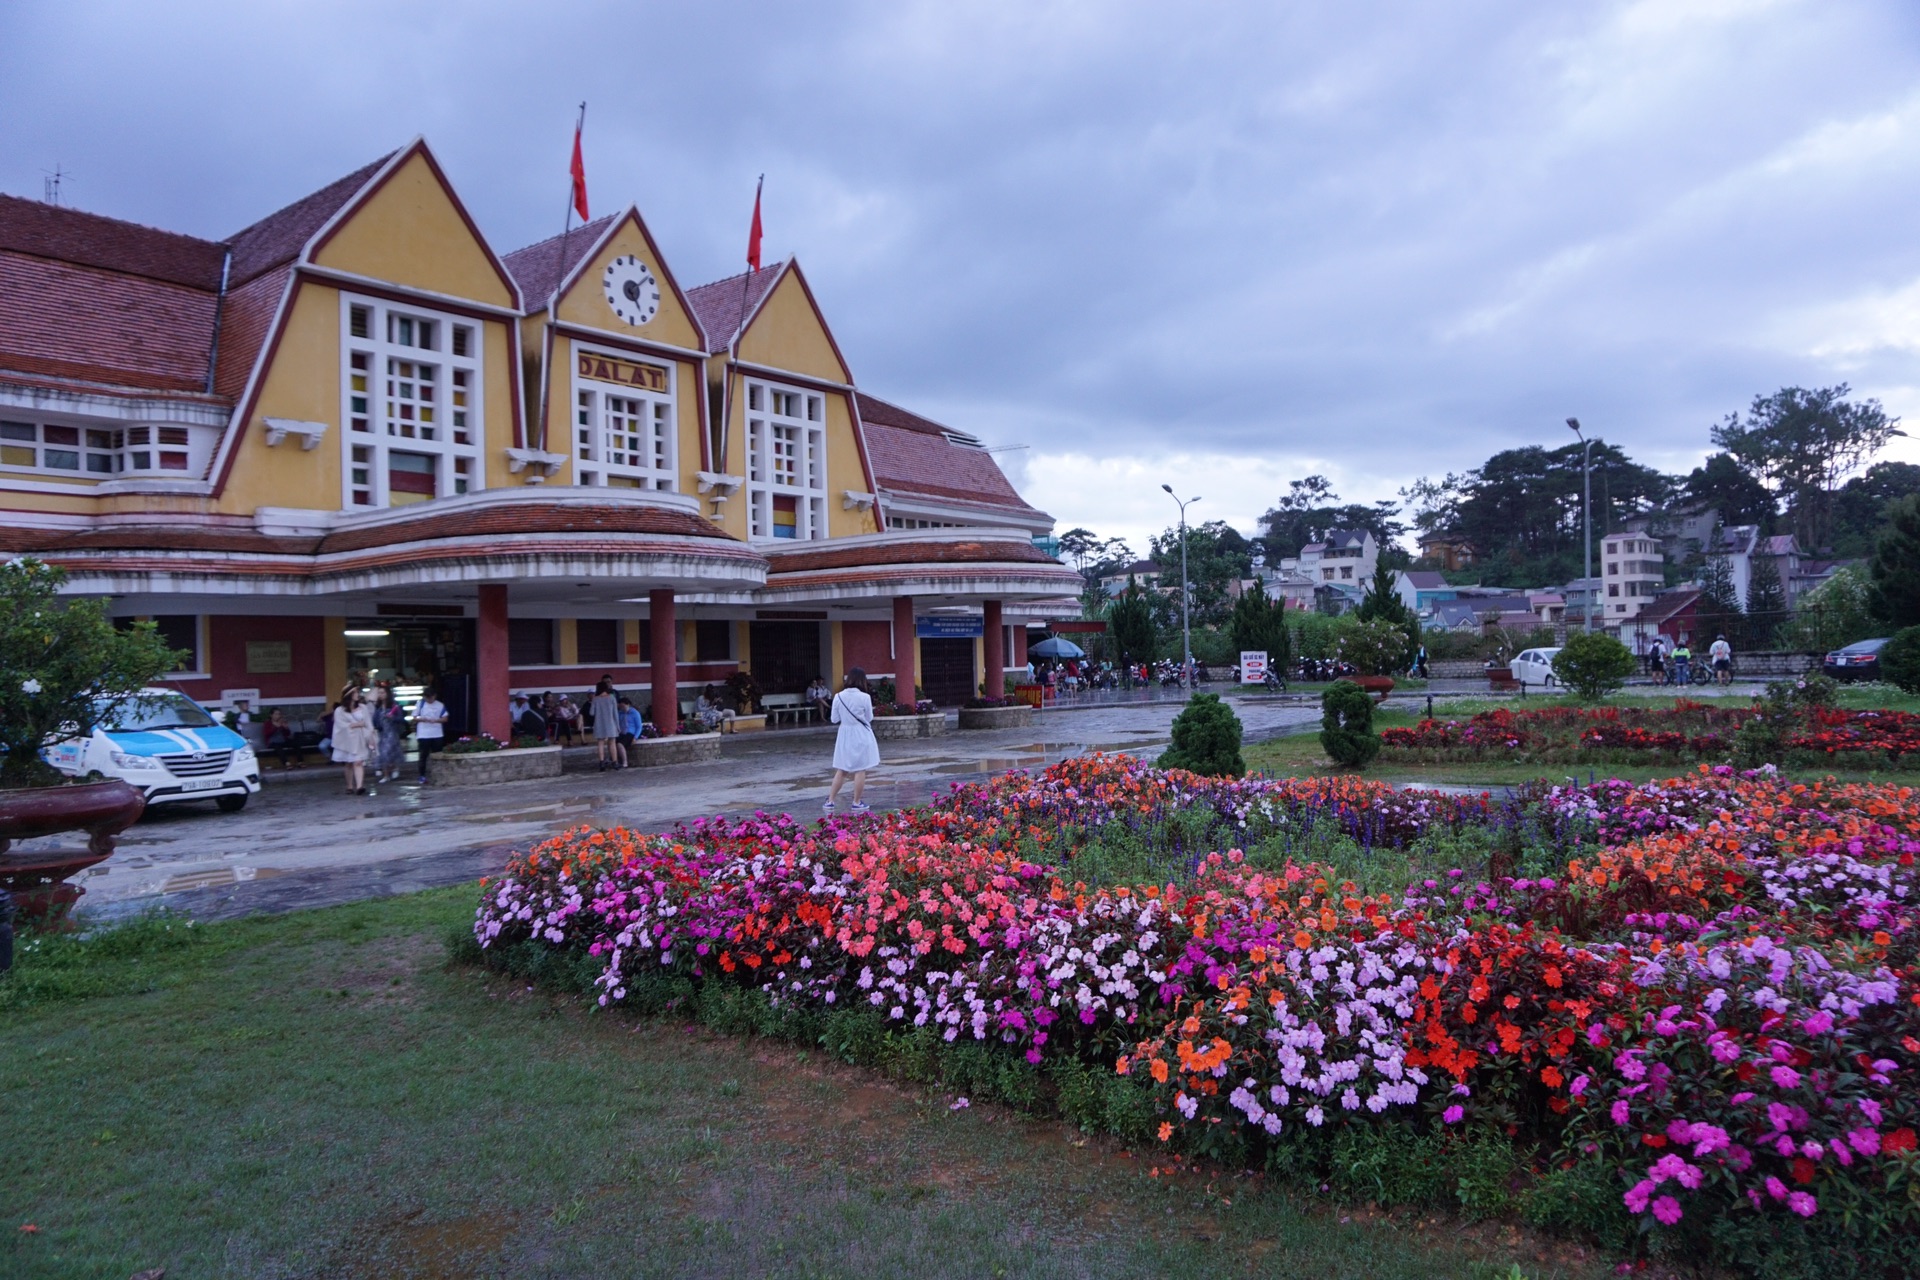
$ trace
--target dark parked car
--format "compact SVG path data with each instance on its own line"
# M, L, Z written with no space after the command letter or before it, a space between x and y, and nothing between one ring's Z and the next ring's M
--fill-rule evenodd
M1828 653L1824 658L1823 669L1826 675L1841 681L1862 680L1878 680L1880 676L1880 651L1889 641L1887 637L1860 641Z

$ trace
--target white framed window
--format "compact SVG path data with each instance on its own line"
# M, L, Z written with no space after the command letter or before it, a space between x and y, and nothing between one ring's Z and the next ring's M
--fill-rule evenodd
M749 378L746 383L749 533L753 539L812 540L827 538L825 418L825 397L821 394Z
M26 419L0 419L0 471L103 480L129 474L143 476L196 475L205 459L195 457L197 444L204 453L204 441L196 442L192 428L182 425L91 426Z
M480 334L474 321L371 298L343 294L343 507L390 507L461 494L483 487Z
M578 348L573 375L574 407L574 442L576 482L582 485L674 491L678 489L677 423L674 366L640 361L613 353Z

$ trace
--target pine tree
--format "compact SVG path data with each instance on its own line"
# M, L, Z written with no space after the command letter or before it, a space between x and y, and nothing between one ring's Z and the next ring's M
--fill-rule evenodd
M1899 629L1920 624L1920 497L1911 495L1890 505L1886 511L1884 532L1879 536L1869 567L1872 579L1870 601L1873 614L1891 628Z
M1708 558L1702 577L1702 594L1697 607L1697 614L1700 636L1705 637L1725 633L1734 620L1742 616L1742 610L1735 587L1729 560L1724 555Z
M1785 620L1787 606L1784 589L1774 556L1759 556L1752 560L1746 607L1748 621L1743 647L1756 648L1770 648L1779 625Z
M1127 588L1107 609L1109 633L1124 665L1153 662L1155 629L1152 607L1130 574Z
M1266 596L1263 582L1256 577L1251 588L1236 602L1229 626L1229 634L1236 649L1241 652L1258 651L1267 653L1269 669L1285 675L1291 664L1290 632L1286 624L1284 600L1274 601Z

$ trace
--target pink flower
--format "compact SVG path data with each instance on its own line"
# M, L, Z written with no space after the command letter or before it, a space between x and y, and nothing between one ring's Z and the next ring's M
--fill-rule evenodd
M1770 1074L1774 1083L1782 1088L1793 1088L1798 1086L1801 1081L1800 1073L1791 1067L1781 1065L1773 1067Z
M1869 1098L1863 1098L1858 1101L1858 1107L1872 1125L1877 1125L1882 1122L1882 1113L1880 1105L1877 1101Z
M1813 1195L1802 1191L1795 1191L1788 1196L1788 1207L1795 1213L1803 1217L1812 1217L1818 1209L1817 1201Z
M1458 1124L1464 1117L1464 1108L1456 1104L1445 1109L1442 1117L1444 1122L1448 1124Z
M1831 1030L1834 1024L1834 1019L1828 1011L1820 1010L1809 1016L1802 1024L1802 1028L1807 1035L1819 1035Z
M1846 1136L1848 1141L1856 1151L1863 1155L1876 1155L1880 1149L1880 1139L1876 1131L1868 1128L1861 1128L1849 1132Z
M1661 1196L1652 1202L1652 1211L1655 1218L1665 1225L1671 1225L1679 1221L1683 1215L1679 1202L1670 1196ZM1812 1213L1810 1208L1807 1213Z
M1786 1199L1788 1194L1785 1184L1776 1176L1769 1176L1765 1182L1766 1189L1771 1198L1777 1201Z
M1610 1115L1613 1123L1617 1126L1625 1127L1630 1121L1630 1105L1625 1099L1617 1099L1610 1108Z
M1650 1197L1656 1186L1653 1181L1644 1179L1624 1193L1623 1202L1630 1211L1636 1214L1646 1211Z

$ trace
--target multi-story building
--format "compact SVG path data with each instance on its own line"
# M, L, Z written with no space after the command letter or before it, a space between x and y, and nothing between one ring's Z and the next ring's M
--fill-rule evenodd
M1644 531L1609 535L1603 539L1602 553L1605 596L1601 602L1602 610L1596 617L1608 630L1617 632L1623 623L1639 613L1642 607L1662 590L1664 582L1664 557L1659 540Z
M585 689L605 674L665 705L743 668L773 693L858 665L951 703L1024 664L1023 610L1079 592L1079 577L1034 547L1053 522L1020 499L978 441L861 392L797 261L684 290L636 208L503 256L484 239L425 141L415 141L225 239L214 242L39 203L0 196L0 554L30 554L66 568L69 592L110 597L116 616L152 619L189 660L170 682L206 702L321 703L359 669L411 683L438 682L462 729L505 733L509 691Z
M1329 530L1325 540L1304 545L1297 560L1282 562L1281 569L1296 568L1312 577L1318 583L1363 590L1376 571L1379 547L1370 530Z

